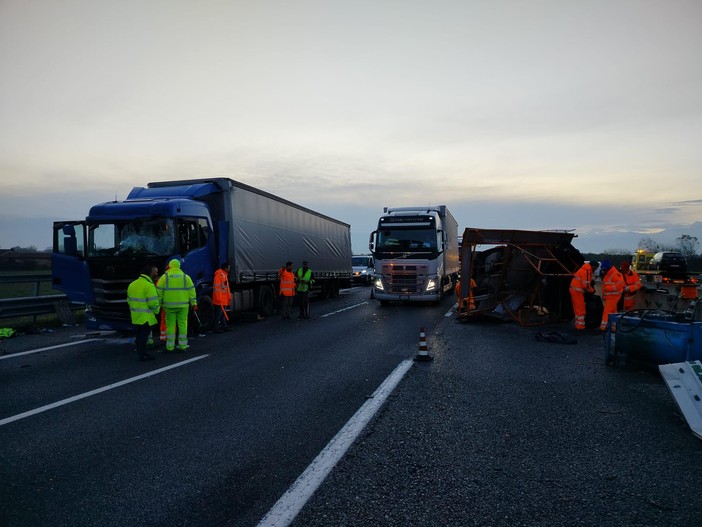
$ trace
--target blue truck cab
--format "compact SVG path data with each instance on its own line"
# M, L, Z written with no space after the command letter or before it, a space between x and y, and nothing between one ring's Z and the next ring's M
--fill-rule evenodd
M125 290L136 277L145 264L154 264L162 274L171 258L181 258L183 270L190 276L201 294L211 287L212 277L218 263L216 243L209 206L198 198L216 192L211 183L163 188L134 188L125 201L101 203L92 207L84 222L55 222L54 227L54 251L52 255L52 273L53 287L65 293L72 301L86 304L86 325L88 329L127 330L131 328Z
M86 328L94 330L132 330L126 296L128 284L135 279L146 264L155 265L161 274L171 259L180 258L182 268L192 279L196 287L199 309L198 325L202 331L210 328L214 315L211 296L214 273L226 260L231 267L229 284L232 291L232 303L224 309L230 312L251 312L263 316L270 316L275 308L279 284L279 269L286 261L301 262L309 259L315 272L315 294L327 297L337 295L341 286L348 284L351 274L350 225L255 188L227 178L211 178L150 183L145 187L134 187L125 200L94 204L85 220L54 222L52 269L53 287L65 293L71 301L86 304Z

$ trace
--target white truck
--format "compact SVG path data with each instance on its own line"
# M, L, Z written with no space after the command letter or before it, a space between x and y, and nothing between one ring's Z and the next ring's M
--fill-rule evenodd
M383 306L392 301L423 302L438 303L446 293L453 291L459 275L458 224L446 205L423 207L385 207L383 215L379 219L377 229L370 234L369 247L375 259L375 279L373 285L373 295Z

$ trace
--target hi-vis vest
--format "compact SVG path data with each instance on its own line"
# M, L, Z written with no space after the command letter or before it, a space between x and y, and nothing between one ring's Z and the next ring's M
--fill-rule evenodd
M616 269L613 266L605 276L602 285L602 293L604 297L611 296L620 296L624 290L625 284L622 274Z
M212 300L214 305L218 305L229 306L231 301L231 293L229 288L228 277L227 273L222 269L218 269L215 273L214 279Z
M305 273L301 267L297 271L297 276L298 280L297 291L300 292L306 292L309 290L309 286L312 280L312 272L309 268Z
M190 305L197 305L195 288L191 278L178 267L171 266L162 276L159 280L156 288L164 309L171 309L186 308Z
M152 279L148 276L143 274L128 286L127 293L127 300L130 310L131 320L134 325L142 325L147 323L154 326L157 322L155 315L160 310L160 304L158 295Z
M636 296L636 292L642 287L638 273L630 269L626 274L622 273L625 283L625 290L628 286L628 291L623 292L625 296L632 298Z
M583 293L588 292L592 293L594 290L591 285L592 279L592 268L590 264L586 263L575 273L570 285L570 291L577 291Z
M295 296L295 276L292 271L288 271L285 268L280 274L280 294L283 296Z

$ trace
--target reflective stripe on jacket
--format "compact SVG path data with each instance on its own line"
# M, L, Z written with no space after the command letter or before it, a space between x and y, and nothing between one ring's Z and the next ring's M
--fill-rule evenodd
M593 271L591 266L589 263L585 263L575 274L570 284L570 290L584 293L586 292L593 293L594 289L591 284L593 277Z
M213 292L212 300L214 305L218 305L229 306L231 301L231 293L228 281L228 274L223 269L218 269L215 273L214 277Z
M127 300L130 310L131 322L136 325L141 325L145 324L154 325L157 323L156 315L160 308L160 303L156 288L151 277L142 274L139 278L130 283L127 290Z
M280 294L283 296L295 296L295 276L292 271L287 271L287 269L280 272Z
M635 297L636 293L642 286L640 279L638 275L635 271L630 269L628 273L622 275L625 282L625 288L624 295L630 297Z
M306 292L309 290L309 286L312 282L312 272L309 268L305 273L301 267L297 271L297 277L298 281L297 290L299 292Z
M162 276L158 281L156 288L159 297L165 309L187 308L190 305L197 305L195 287L190 277L177 267L170 267Z
M612 296L620 296L624 290L625 284L623 276L616 268L612 267L607 273L603 279L602 286L602 291L603 297Z

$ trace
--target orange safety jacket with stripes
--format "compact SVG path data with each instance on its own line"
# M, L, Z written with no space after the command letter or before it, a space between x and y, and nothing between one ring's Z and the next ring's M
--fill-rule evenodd
M636 293L642 286L638 273L631 268L627 273L622 273L625 282L624 295L627 297L634 297Z
M603 279L602 286L602 291L603 297L616 296L620 296L624 290L625 286L625 282L621 273L613 266L607 273Z
M229 286L227 272L222 269L218 269L215 273L214 278L212 303L215 305L228 306L230 305L232 295Z
M594 293L594 289L592 285L593 275L593 271L591 266L589 263L585 263L575 272L570 284L570 290L579 292L584 294L585 292Z
M280 295L285 296L295 296L295 276L293 272L286 269L280 273Z

